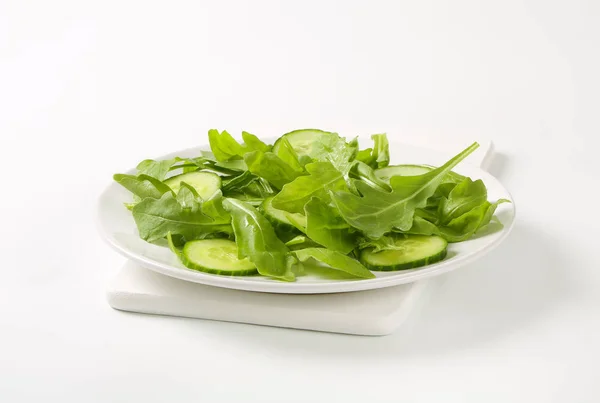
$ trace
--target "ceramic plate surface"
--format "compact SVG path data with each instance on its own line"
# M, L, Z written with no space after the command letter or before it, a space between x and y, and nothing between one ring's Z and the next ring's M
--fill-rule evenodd
M113 183L101 194L98 206L98 225L100 232L106 241L121 254L144 267L166 275L184 280L213 286L259 292L302 294L347 292L380 288L413 282L451 271L481 258L502 242L512 229L515 217L515 203L502 203L497 209L496 216L504 226L491 225L489 230L478 234L470 240L449 245L447 258L441 262L417 269L392 272L375 272L376 279L336 280L307 276L298 277L295 282L282 282L259 276L229 277L209 274L185 268L167 247L147 243L137 236L136 227L130 211L125 208L124 203L131 201L131 194L117 183ZM423 164L440 165L464 147L460 147L450 152L443 152L390 141L391 164ZM470 157L456 167L454 171L475 179L482 179L488 188L488 199L494 201L501 198L513 200L510 194L497 179L474 164L480 162L476 157L469 163ZM176 152L155 159L170 158L175 156L188 157L197 157L200 149L210 149L206 146ZM135 173L134 169L128 173Z

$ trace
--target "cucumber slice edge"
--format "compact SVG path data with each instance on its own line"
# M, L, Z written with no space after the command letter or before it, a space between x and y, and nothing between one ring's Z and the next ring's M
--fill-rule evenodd
M196 171L184 173L169 178L164 181L165 185L169 186L176 195L181 187L181 183L184 182L193 187L198 193L203 200L208 200L222 187L222 181L220 176L212 172Z
M185 244L179 255L181 262L187 267L191 269L213 274L233 276L241 276L258 274L258 271L254 264L247 259L249 258L239 259L237 256L237 246L235 242L224 239L191 240Z
M378 252L373 252L373 248L368 248L361 251L359 259L362 264L369 269L375 271L394 271L412 269L421 267L441 261L447 256L447 250L448 242L440 236L410 235L402 235L397 237L395 242L399 247L406 243L406 250L386 250Z

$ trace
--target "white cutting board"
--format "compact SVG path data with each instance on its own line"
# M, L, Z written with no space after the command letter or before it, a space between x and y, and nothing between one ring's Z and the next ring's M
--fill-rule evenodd
M221 288L183 281L148 270L128 261L108 286L107 297L110 306L119 310L142 313L224 321L329 332L363 335L387 335L399 328L424 300L425 295L439 283L436 278L397 286L365 291L331 294L280 294L262 293ZM470 163L480 163L483 170L490 165L493 148L491 141L480 141L481 147L469 157ZM441 144L447 144L447 142L437 142L434 148L439 150Z

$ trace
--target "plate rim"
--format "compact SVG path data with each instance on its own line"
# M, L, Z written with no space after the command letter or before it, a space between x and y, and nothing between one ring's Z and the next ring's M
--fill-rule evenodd
M410 283L439 275L472 263L493 250L503 242L512 231L516 222L516 216L517 212L514 197L498 179L478 165L468 164L496 181L511 199L510 207L512 211L512 219L510 223L502 228L500 236L493 242L485 245L476 251L457 261L445 260L414 271L407 272L400 276L391 276L343 281L337 281L317 283L283 282L275 280L262 282L245 280L244 277L224 276L215 275L159 262L130 250L109 234L102 221L102 203L110 192L118 187L117 183L112 182L102 191L96 201L95 218L97 229L103 240L112 248L127 259L134 261L143 267L164 275L186 281L224 288L255 292L285 294L320 294L354 292L390 287ZM202 149L208 144L181 150L161 156L154 159L164 159L176 154L181 154L194 150ZM435 153L439 151L424 147L416 146ZM135 172L134 168L126 172Z

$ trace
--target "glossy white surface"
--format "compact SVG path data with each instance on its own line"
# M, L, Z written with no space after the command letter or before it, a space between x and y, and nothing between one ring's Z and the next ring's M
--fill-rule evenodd
M0 1L0 166L4 173L0 207L2 213L0 301L0 402L145 402L286 402L537 403L597 403L600 354L600 281L597 224L590 202L598 195L598 143L600 99L600 30L598 1L445 1L161 2L116 1L86 2ZM148 156L190 147L203 141L207 127L263 131L311 125L359 134L386 131L414 137L435 136L468 141L484 133L494 139L500 160L489 169L512 193L518 205L518 221L509 238L478 263L436 278L443 282L420 313L390 337L371 338L115 312L105 301L105 289L125 260L109 250L97 234L93 220L97 198L114 172Z
M188 269L180 263L176 257L167 247L148 243L139 238L131 213L123 205L131 201L131 193L113 182L101 195L98 205L98 224L101 234L113 248L138 264L162 274L188 281L214 286L250 291L280 293L304 294L360 291L393 286L422 280L454 270L484 256L500 244L508 235L513 228L515 215L515 203L503 203L497 208L496 216L504 226L491 224L488 230L465 242L450 244L448 248L448 257L441 262L417 269L392 272L375 272L376 278L371 279L341 280L326 279L315 276L301 276L294 282L283 282L260 276L229 277L210 274ZM451 147L449 151L437 153L428 148L418 147L406 143L390 142L391 164L414 163L437 165L445 163L444 155L457 153L471 143ZM512 199L508 191L492 176L478 167L482 157L486 155L490 146L487 142L477 155L461 164L455 171L475 179L482 179L487 186L489 200ZM191 158L199 155L198 148L171 153L155 159L165 159L177 156ZM372 143L363 139L363 148ZM390 133L390 137L397 138L398 134ZM199 149L207 149L206 145Z

